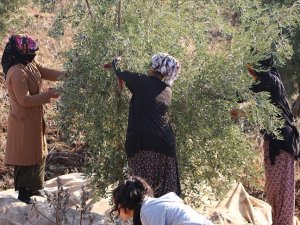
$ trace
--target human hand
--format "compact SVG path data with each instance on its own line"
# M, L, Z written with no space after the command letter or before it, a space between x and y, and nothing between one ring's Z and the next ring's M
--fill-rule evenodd
M56 100L59 96L59 91L57 89L53 88L49 88L48 91L50 98L55 98Z
M114 58L113 56L112 63L107 63L102 65L103 68L106 69L112 69L114 63L115 67L119 62L120 60L121 62L121 57L119 56L115 56Z
M116 56L113 57L113 61L119 62L120 60L121 62L121 56L116 55Z
M107 64L103 64L103 68L106 69L111 69L112 68L112 64L110 63L105 63Z
M245 117L245 111L242 111L244 110L233 108L235 109L231 109L230 111L231 119L235 120L242 117Z
M62 72L62 73L57 79L57 81L63 81L70 77L70 73L67 71L66 71Z
M257 75L254 69L251 65L247 63L246 66L247 69L249 73L254 79L256 82L258 79Z
M113 56L112 64L118 65L121 60L121 57L119 56L115 56L114 58Z

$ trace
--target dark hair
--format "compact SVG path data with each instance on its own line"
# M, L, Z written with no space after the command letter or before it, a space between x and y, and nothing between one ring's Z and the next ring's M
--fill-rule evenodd
M34 59L36 55L35 53L27 54L26 54L19 52L16 46L15 37L15 35L12 35L9 39L8 43L6 45L2 56L1 63L3 70L5 78L6 80L6 76L9 69L13 66L20 63L24 65L26 65Z
M148 196L153 197L153 191L149 185L145 180L141 178L136 176L132 176L127 179L123 182L118 185L118 187L113 190L112 194L112 198L114 206L113 207L110 213L111 218L113 218L113 215L116 211L119 214L121 208L132 210L134 210L133 219L133 224L136 225L141 225L140 214L141 207L145 196Z

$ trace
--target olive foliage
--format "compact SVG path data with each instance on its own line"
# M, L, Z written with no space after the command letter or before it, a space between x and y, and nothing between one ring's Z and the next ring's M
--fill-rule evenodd
M0 25L0 38L2 38L6 35L7 29L11 29L12 28L12 24L18 24L18 19L20 19L20 16L15 14L22 6L22 5L26 3L26 1L22 0L1 0L0 3L0 18L1 16Z
M262 129L273 131L283 123L276 118L278 111L270 104L266 93L253 94L248 89L253 80L248 76L245 65L273 55L278 65L283 65L293 56L293 46L290 42L299 23L299 1L292 4L268 5L259 0L186 1L158 0L90 0L87 8L87 1L74 1L78 5L72 9L72 13L80 19L76 25L80 30L74 39L74 48L67 53L68 61L65 65L70 74L64 85L64 93L61 100L60 115L61 128L70 139L82 138L88 145L93 158L86 170L87 174L94 174L96 187L100 194L106 194L109 185L121 179L126 171L127 165L124 148L130 93L125 89L120 96L115 91L116 79L112 71L103 69L103 65L110 62L115 55L122 55L121 68L146 73L152 55L159 52L166 52L177 58L181 64L180 76L173 86L172 104L169 114L176 136L177 153L183 193L192 204L200 203L193 200L210 187L215 193L220 194L226 189L232 180L244 181L246 177L250 183L255 183L255 176L260 170L254 162L259 154L253 150L255 142L253 132ZM241 99L248 100L243 103L247 118L235 123L230 116L229 109L241 107L238 103ZM71 12L61 12L67 14Z

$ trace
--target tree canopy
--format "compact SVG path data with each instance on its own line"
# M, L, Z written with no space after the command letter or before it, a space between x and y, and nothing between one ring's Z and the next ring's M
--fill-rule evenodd
M266 129L273 132L281 123L276 116L277 110L269 103L267 93L253 95L248 89L252 81L247 74L245 65L273 55L279 68L293 57L293 38L299 25L299 1L283 4L266 4L260 0L232 0L214 1L130 0L122 1L93 0L89 1L74 1L72 11L62 11L62 18L66 19L71 15L76 22L75 26L80 29L75 38L75 46L67 53L68 61L65 65L71 75L65 82L60 108L60 125L69 138L82 138L89 146L93 159L85 172L95 175L95 184L101 194L107 193L107 186L122 178L127 166L123 144L125 139L130 94L126 89L119 97L115 92L116 79L112 71L104 70L103 65L111 62L112 56L122 55L122 68L139 72L146 73L152 55L159 52L167 52L178 59L182 66L180 76L173 86L173 96L170 117L176 133L177 151L183 191L190 199L205 192L205 187L209 186L217 193L221 193L233 179L242 180L246 176L248 180L255 181L254 175L259 170L254 162L258 154L253 150L254 140L253 130ZM239 98L248 99L244 109L247 115L247 121L233 123L228 110L238 107ZM258 50L253 53L252 48Z
M2 38L6 34L8 26L11 26L12 21L16 22L15 19L14 12L15 12L26 2L23 0L1 0L0 3L0 18L1 16L0 25L0 38Z

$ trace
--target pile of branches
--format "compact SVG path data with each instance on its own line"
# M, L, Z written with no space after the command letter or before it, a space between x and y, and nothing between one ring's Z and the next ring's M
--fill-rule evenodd
M45 180L48 180L58 176L70 173L78 172L82 172L85 165L89 163L91 157L87 150L87 146L83 145L75 146L75 147L67 145L63 143L56 143L51 149L51 147L46 159Z

